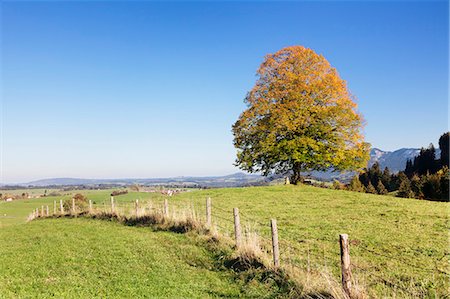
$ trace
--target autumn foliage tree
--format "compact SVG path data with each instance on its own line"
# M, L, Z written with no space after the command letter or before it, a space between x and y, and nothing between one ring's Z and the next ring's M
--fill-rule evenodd
M240 168L249 172L260 172L264 175L275 173L291 173L291 183L297 183L300 179L301 172L315 170L353 170L366 166L369 155L369 145L365 143L362 131L363 118L357 111L357 106L347 87L346 82L339 77L338 73L322 55L316 54L313 50L300 46L292 46L266 56L257 73L256 85L248 92L245 102L248 106L233 126L234 144L238 150L236 163Z

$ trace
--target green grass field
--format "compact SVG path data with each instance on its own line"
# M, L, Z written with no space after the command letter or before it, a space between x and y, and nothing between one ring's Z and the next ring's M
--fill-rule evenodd
M26 225L10 226L1 230L0 263L0 298L7 298L132 298L153 297L178 298L238 297L242 296L259 298L270 294L271 290L260 284L245 284L242 280L236 279L231 271L226 269L218 269L212 254L196 243L194 237L166 232L154 232L147 228L126 227L116 223L79 219L47 219L33 221Z
M261 235L262 243L269 243L269 218L277 218L280 241L281 263L293 265L297 268L331 272L337 281L339 278L339 253L338 234L347 233L352 241L350 247L354 279L366 288L369 295L380 297L392 297L395 292L398 297L444 297L448 294L449 280L448 221L449 203L435 202L399 198L317 188L308 186L272 186L244 188L201 190L183 193L169 198L171 210L183 208L187 206L195 209L200 217L204 217L205 198L211 196L213 203L213 219L222 233L232 235L232 207L239 207L243 226L249 225ZM25 229L34 223L24 225L27 214L34 208L46 204L53 205L54 198L23 200L17 202L0 204L1 225L7 230ZM140 199L140 205L147 205L150 200L154 209L162 206L163 196L155 193L130 193L115 198L119 206ZM99 207L109 208L109 190L83 192ZM52 220L54 224L63 220ZM70 223L71 219L63 222Z

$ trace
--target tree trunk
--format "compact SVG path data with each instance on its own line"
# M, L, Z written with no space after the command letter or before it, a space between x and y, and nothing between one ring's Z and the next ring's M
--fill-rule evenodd
M290 179L291 184L297 185L302 180L301 175L301 168L302 168L300 163L294 163L293 169L293 173Z

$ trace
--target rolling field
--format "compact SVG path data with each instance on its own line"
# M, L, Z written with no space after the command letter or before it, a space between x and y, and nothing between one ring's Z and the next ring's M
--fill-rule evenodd
M0 298L7 298L141 298L146 297L185 298L234 297L249 297L260 298L271 294L271 289L259 284L245 284L242 280L236 279L231 271L226 269L218 269L212 254L197 244L193 238L185 235L165 232L153 232L147 228L126 227L116 223L79 219L48 219L33 221L26 225L10 226L0 231L2 246L0 246Z
M399 297L416 297L443 298L448 294L449 280L448 221L449 203L423 201L317 188L308 186L272 186L245 188L200 190L179 194L169 198L171 210L188 208L195 209L200 217L204 217L205 198L211 196L213 221L223 234L232 236L232 207L239 207L241 214L241 224L258 232L261 237L261 243L266 246L270 241L269 228L269 218L276 218L278 223L281 257L281 264L295 267L305 270L330 273L338 281L340 263L338 237L339 233L348 233L351 241L350 248L354 280L366 289L367 295L375 297L391 297L395 294ZM54 197L0 204L0 220L4 231L25 230L36 222L24 225L27 214L34 208L48 203L52 208ZM159 209L165 196L155 193L141 193L128 194L115 197L119 207L132 207L132 201L139 198L140 204ZM110 190L82 192L100 208L108 208ZM53 226L63 221L69 225L70 221L81 220L50 220ZM35 223L46 223L47 220Z

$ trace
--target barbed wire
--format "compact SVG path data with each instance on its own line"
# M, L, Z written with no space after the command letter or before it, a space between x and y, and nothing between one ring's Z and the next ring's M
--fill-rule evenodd
M212 210L217 209L220 211L224 212L225 213L232 213L232 210L228 211L217 206L213 204L212 205Z
M385 278L377 274L376 273L376 272L368 270L358 266L359 265L353 264L350 267L358 269L367 273L372 277L374 277L382 281L382 282L390 287L395 287L400 289L412 296L414 297L418 295L417 294L412 292L407 288L399 284Z
M408 261L398 256L392 256L378 252L372 249L370 249L366 247L356 247L358 248L375 255L383 257L392 260L400 261L402 263L414 268L420 269L424 271L433 272L438 271L443 273L444 274L450 275L450 273L448 273L444 271L437 268L438 267L432 268L426 267L411 263L411 261Z
M326 251L323 246L323 254L317 254L318 249L313 250L309 247L318 241L338 244L338 238L333 238L330 236L325 235L321 237L306 238L298 240L291 238L286 239L280 238L278 241L280 245L287 249L280 252L287 252L282 255L285 264L299 269L311 271L311 267L319 269L318 264L313 262L322 259L324 262L323 267L327 267L328 263L334 268L338 268L339 259L334 255L329 256L330 251ZM266 248L267 252L271 251L271 239L262 234L270 231L270 222L265 223L247 213L247 211L239 210L241 222L248 222L258 225L252 229L257 233L261 246ZM415 269L420 269L424 271L431 272L437 271L446 275L450 275L449 273L436 267L436 268L425 267L412 262L404 258L383 253L368 247L373 245L365 243L360 243L364 246L357 246L353 247L390 260L395 260ZM390 287L396 287L413 296L417 295L399 283L376 274L380 270L376 266L368 268L361 267L352 261L351 267L358 271L361 271L369 277L374 277ZM133 199L129 201L115 202L115 207L120 207L133 209L135 203ZM234 224L234 220L220 215L222 213L213 213L211 216L229 224ZM228 210L212 204L212 211L216 210L225 214L232 215L233 209ZM279 229L279 235L285 235L289 236L291 232L287 229L282 227ZM192 209L196 214L201 215L196 209L200 206L191 202L188 208ZM232 227L225 227L215 222L214 225L227 232L232 231ZM104 200L103 203L96 203L99 207L103 206L107 210L111 208ZM156 205L152 203L153 209L157 206L162 208L162 203L158 202ZM450 254L446 252L439 260ZM175 205L180 208L179 204ZM305 255L298 255L302 253Z
M234 224L234 221L221 216L220 216L213 214L212 213L212 218L217 218L223 221L225 221L229 223Z
M214 227L215 226L219 228L224 230L228 230L228 228L226 228L216 223L214 223Z
M256 219L255 219L247 214L242 212L243 211L239 211L240 214L243 219L248 219L246 220L260 225L264 227L270 227L270 222L264 223Z

